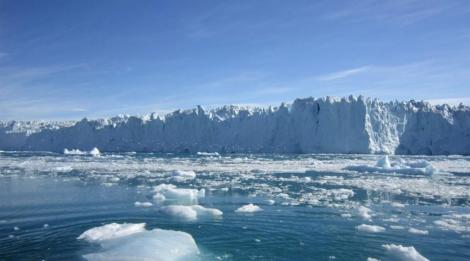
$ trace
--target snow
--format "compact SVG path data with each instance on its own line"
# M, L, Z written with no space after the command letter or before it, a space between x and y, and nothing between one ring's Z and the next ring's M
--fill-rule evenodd
M412 246L407 247L405 246L393 244L385 244L381 246L387 251L387 253L396 258L399 260L406 261L428 261L430 260L423 256Z
M258 206L251 203L243 206L242 206L235 210L235 212L242 213L250 213L262 211L263 209Z
M198 189L188 189L178 188L174 185L170 184L161 184L153 188L155 193L153 197L155 201L159 203L164 202L169 204L173 204L190 205L198 204L198 198L202 198L205 197L205 189L196 190Z
M134 204L134 206L139 207L150 207L154 205L150 202L142 202L136 201Z
M99 244L102 248L97 252L84 255L83 257L88 260L159 260L163 261L178 260L190 260L198 258L199 250L194 240L191 235L184 232L158 229L148 230L145 229L145 223L135 224L122 224L113 223L90 229L81 234L78 239L93 243Z
M309 98L297 99L291 104L283 104L274 108L248 108L233 106L226 106L211 110L206 110L199 106L190 110L178 110L163 117L152 117L119 116L106 119L91 120L85 119L75 122L0 122L0 150L24 150L61 152L65 148L76 148L72 152L86 151L96 146L107 152L125 151L144 152L188 152L197 153L205 158L220 157L215 153L248 152L302 153L423 154L431 155L470 154L470 109L464 106L454 107L443 105L433 106L427 103L414 101L396 102L383 102L362 97L351 96L346 98ZM387 169L388 165L384 157L384 163L377 168Z
M361 225L356 226L356 229L363 232L374 233L380 233L385 231L386 230L385 228L380 226L374 225L361 224Z
M162 211L167 214L175 217L187 220L192 221L202 218L212 218L221 217L223 214L223 212L217 209L213 208L208 208L198 205L185 206L183 205L171 205L162 207Z

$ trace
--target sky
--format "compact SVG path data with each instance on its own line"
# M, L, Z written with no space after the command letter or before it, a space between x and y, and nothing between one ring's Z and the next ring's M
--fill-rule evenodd
M311 97L361 95L385 100L425 100L435 103L470 104L470 0L346 0L290 1L274 0L152 1L88 0L72 1L0 0L0 120L59 120L106 117L121 114L139 115L151 112L165 113L180 108L186 109L201 105L208 108L229 104L269 106L291 101L300 97Z

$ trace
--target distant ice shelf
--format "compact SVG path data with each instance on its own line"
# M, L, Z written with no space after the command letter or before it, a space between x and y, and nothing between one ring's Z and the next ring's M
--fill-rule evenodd
M0 123L0 150L35 151L47 151L62 152L66 149L89 151L96 147L103 152L202 152L208 155L217 155L216 153L353 153L376 154L423 154L427 155L470 154L470 108L466 106L433 105L423 102L413 100L404 102L382 102L375 99L351 96L346 98L323 97L318 99L312 98L297 99L291 104L282 104L278 107L258 108L250 108L235 106L226 106L208 111L199 106L190 110L179 110L161 117L154 114L139 117L133 116L120 116L107 119L55 122L31 121L27 122L13 121Z

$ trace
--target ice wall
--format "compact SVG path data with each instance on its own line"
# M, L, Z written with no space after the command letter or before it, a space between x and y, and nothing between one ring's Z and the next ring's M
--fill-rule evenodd
M351 97L341 99L329 97L316 99L312 98L297 99L290 105L282 104L278 107L260 108L246 108L234 106L226 106L213 110L205 110L201 107L184 111L178 110L161 118L154 115L143 117L120 116L108 119L92 120L84 119L75 123L58 123L12 122L0 124L0 150L41 150L62 152L64 148L86 150L98 147L100 151L187 152L203 151L228 153L235 152L317 153L360 153L413 154L470 154L470 107L432 106L426 103L413 101L384 103L377 100Z

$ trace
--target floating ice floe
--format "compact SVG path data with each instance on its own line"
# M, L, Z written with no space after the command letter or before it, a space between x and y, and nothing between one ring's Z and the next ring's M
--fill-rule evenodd
M386 230L385 228L380 226L374 225L361 224L361 225L356 226L356 229L363 232L374 233L380 233L385 231Z
M419 235L428 235L429 233L430 232L426 230L422 230L414 228L409 228L408 231L409 233Z
M445 215L439 220L434 221L434 224L438 226L440 229L448 231L453 231L457 233L470 233L470 214L448 214L450 215Z
M242 206L235 210L235 212L240 213L251 213L261 211L263 211L263 209L258 206L251 203L249 204Z
M358 216L365 220L371 220L372 216L372 213L371 215L372 210L364 206L360 206L357 210Z
M437 172L437 171L429 162L424 160L414 161L409 161L399 160L390 164L389 156L385 156L378 160L375 166L365 165L355 165L347 166L343 169L347 170L354 171L362 173L393 173L411 175L431 175Z
M66 148L64 150L64 154L69 155L86 155L99 156L100 154L100 150L99 152L98 148L94 147L92 150L88 151L83 151L76 149L72 149L70 150Z
M185 206L183 205L171 205L162 207L162 211L167 214L172 216L186 220L193 221L202 218L213 218L222 216L223 212L217 209L213 208L208 208L198 205Z
M198 198L202 198L205 197L205 189L199 189L201 190L193 189L186 189L178 188L174 185L170 184L161 184L153 188L155 193L153 197L156 202L162 203L164 202L169 204L190 205L194 205L198 204Z
M195 172L191 170L187 171L179 170L177 170L172 172L172 176L175 180L179 181L190 180L196 178L196 174Z
M150 207L154 205L150 202L142 202L136 201L134 204L134 206L139 207Z
M408 261L428 261L430 260L423 256L412 246L407 247L405 246L393 244L385 244L381 246L386 249L386 250L388 254L399 260Z
M217 157L221 155L217 152L197 152L197 155L202 156L217 156Z
M100 245L102 249L94 253L83 255L86 260L160 260L164 261L177 260L187 260L198 259L199 251L195 241L191 235L184 232L158 229L148 230L145 229L145 223L133 224L122 224L113 223L90 229L81 234L77 239L84 240L91 243L96 243Z
M128 236L137 233L145 231L145 223L141 223L131 224L125 223L121 224L115 223L111 223L106 225L90 229L82 233L78 238L85 240L89 242L98 242Z

